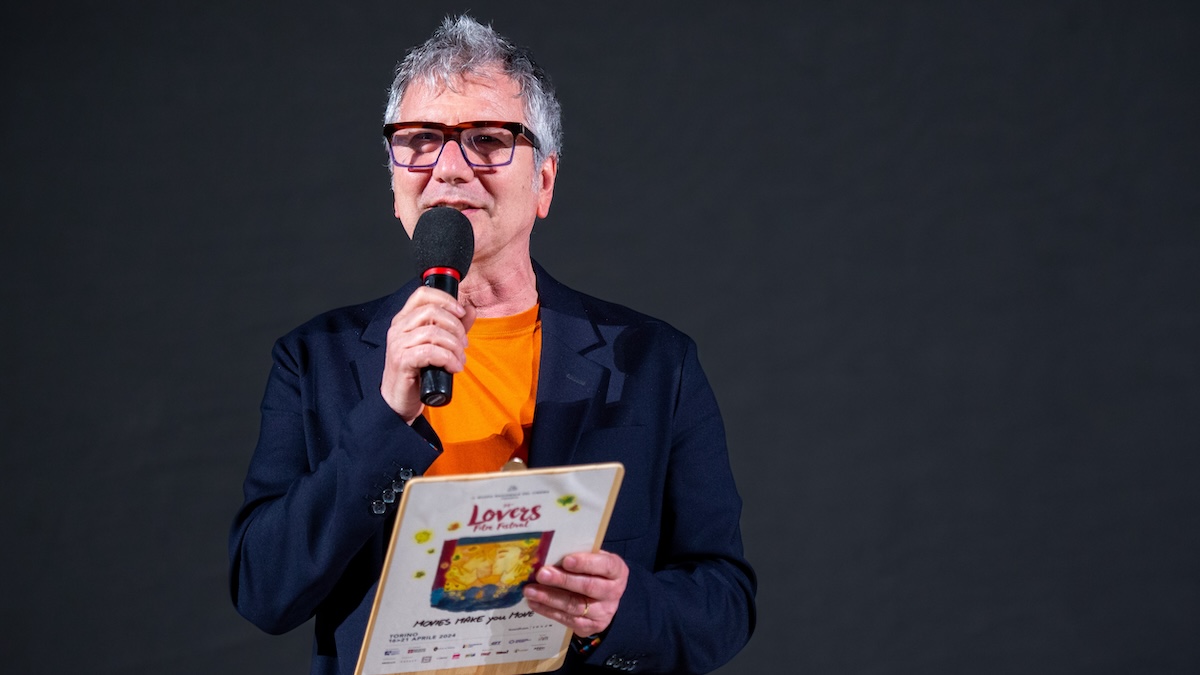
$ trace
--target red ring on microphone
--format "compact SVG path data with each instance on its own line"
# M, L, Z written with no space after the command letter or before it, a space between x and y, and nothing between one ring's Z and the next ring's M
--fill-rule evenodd
M452 277L457 281L461 281L461 276L455 268L449 267L432 267L423 272L422 281L432 275L444 275Z

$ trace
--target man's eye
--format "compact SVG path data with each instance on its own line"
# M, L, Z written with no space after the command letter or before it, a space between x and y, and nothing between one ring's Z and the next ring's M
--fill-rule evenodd
M483 133L472 137L471 143L478 151L486 153L504 149L508 147L508 142L501 136Z

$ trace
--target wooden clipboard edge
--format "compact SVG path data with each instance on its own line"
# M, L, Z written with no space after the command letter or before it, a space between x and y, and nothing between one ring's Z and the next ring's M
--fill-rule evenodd
M457 481L464 482L496 478L510 472L498 471L476 474L435 476L431 477L419 476L409 480L399 502L387 551L357 662L354 675L361 675L365 665L365 655L375 628L376 619L396 547L405 507L412 487L424 483ZM411 672L419 672L423 675L522 675L526 673L545 672L559 668L565 660L571 637L569 630L563 640L556 655L539 661L517 661L495 664L423 671L402 671L389 675L405 675ZM602 514L591 552L598 552L605 536L623 479L625 468L621 462L598 463L550 467L521 469L520 475L542 474L546 475L615 468L612 486ZM530 671L530 664L535 664L534 669Z
M365 654L375 627L376 619L382 596L382 590L385 586L387 575L390 568L396 546L397 538L396 536L412 484L425 479L416 477L410 480L401 494L386 555L372 606L356 666L354 675L361 675L365 665Z
M604 469L611 468L615 469L612 484L597 529L597 534L592 547L593 554L600 551L622 483L625 470L624 465L619 462L607 462L554 468L578 469L584 467L591 469ZM552 662L540 663L536 670L525 671L529 673L536 673L545 672L559 668L565 660L572 636L571 632L567 631ZM493 673L489 671L480 671L474 675L512 675L509 673ZM541 471L552 474L552 470L546 469Z

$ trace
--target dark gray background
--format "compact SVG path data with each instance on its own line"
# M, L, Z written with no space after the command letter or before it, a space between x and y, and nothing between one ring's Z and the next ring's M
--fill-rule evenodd
M723 673L1195 672L1200 669L1200 440L1197 12L1190 3L1044 2L631 4L208 2L41 3L4 11L2 434L4 670L16 673L305 673L310 629L268 638L235 614L226 595L226 538L250 452L273 339L319 311L389 293L410 274L407 242L393 217L378 126L393 65L447 13L465 8L533 49L558 84L565 111L566 149L551 217L535 229L535 254L561 281L667 319L695 337L727 420L733 466L745 499L745 545L760 574L758 633Z

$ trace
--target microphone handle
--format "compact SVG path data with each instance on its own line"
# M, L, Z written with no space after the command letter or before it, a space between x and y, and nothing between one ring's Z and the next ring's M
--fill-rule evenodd
M449 403L452 397L453 381L453 375L441 367L433 366L423 367L420 374L420 396L422 403L428 406L437 407L443 406ZM444 291L457 299L459 282L455 277L448 274L433 273L425 275L423 282L425 286Z

